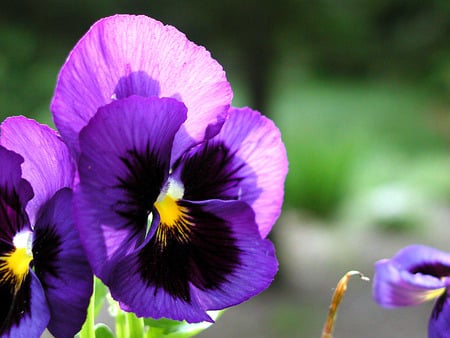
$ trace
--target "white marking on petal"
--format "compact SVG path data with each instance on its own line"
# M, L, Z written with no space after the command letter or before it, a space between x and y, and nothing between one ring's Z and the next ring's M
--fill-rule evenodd
M13 239L13 243L16 249L22 248L26 249L27 254L32 257L32 253L33 233L27 229L16 234Z

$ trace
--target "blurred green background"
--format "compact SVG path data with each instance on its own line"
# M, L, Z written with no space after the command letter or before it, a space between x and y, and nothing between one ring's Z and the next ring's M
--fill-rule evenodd
M24 0L0 2L0 108L1 120L10 115L26 115L47 123L52 123L48 108L59 69L73 45L98 18L117 13L135 13L146 14L176 27L197 43L205 46L224 67L234 90L234 106L252 106L274 119L281 130L288 152L290 171L287 179L284 213L292 216L282 218L281 223L297 219L300 227L303 219L317 227L329 229L340 227L348 233L357 229L376 229L387 234L417 234L417 238L430 229L437 216L445 214L443 223L449 224L450 180L449 176L450 98L450 2L446 0L290 0L268 1L245 0L213 1L204 0L182 1L107 0L89 1ZM276 229L272 236L278 247L283 243L283 233ZM279 285L283 284L283 259L290 256L281 251Z

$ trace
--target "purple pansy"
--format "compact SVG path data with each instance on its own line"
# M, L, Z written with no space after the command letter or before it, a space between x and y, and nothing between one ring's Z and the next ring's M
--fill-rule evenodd
M141 316L157 318L164 317L191 322L211 320L206 311L222 309L244 301L266 289L274 278L278 265L272 243L265 238L279 215L283 198L283 187L287 169L286 152L278 130L270 120L248 108L230 108L232 93L222 68L205 49L194 44L174 28L144 16L118 15L98 21L77 44L60 72L51 108L56 124L78 161L79 183L75 189L74 208L77 226L94 272L110 289L112 296L120 302L122 308Z
M0 132L0 276L0 335L10 337L39 337L47 327L55 337L72 337L80 330L85 318L92 290L92 274L71 215L72 201L72 184L75 170L69 151L53 130L25 117L7 118L2 124Z
M428 330L429 337L436 338L441 338L448 337L450 330L450 253L444 252L430 247L419 245L412 245L401 250L391 259L386 259L378 261L375 265L375 272L373 290L373 295L376 302L382 306L390 308L416 305L426 301L436 299L436 303L430 318Z

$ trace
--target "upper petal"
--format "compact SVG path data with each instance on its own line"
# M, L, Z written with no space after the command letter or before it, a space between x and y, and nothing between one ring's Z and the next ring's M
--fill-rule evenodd
M76 190L74 211L77 225L94 271L101 279L104 275L103 270L118 249L127 250L144 237L147 226L147 219L169 173L170 154L174 136L186 117L186 107L175 99L146 98L137 96L132 96L127 98L115 101L106 106L102 107L80 134L81 155L79 162L80 183Z
M132 95L170 97L180 100L187 106L189 113L185 126L176 137L174 152L176 157L191 144L203 139L208 126L222 123L232 98L231 88L220 65L213 59L208 51L188 40L185 35L173 27L164 25L158 21L145 16L123 15L117 15L97 21L74 47L60 72L51 106L55 124L73 151L78 155L79 149L77 138L79 132L96 112L98 108L112 101Z
M212 321L205 311L222 309L242 302L266 289L272 281L277 271L278 264L275 257L273 245L267 240L261 238L254 220L254 213L246 203L235 201L212 201L201 203L178 201L183 214L180 219L172 224L160 224L155 234L143 248L119 259L107 282L113 297L118 300L127 311L133 311L139 316L156 318L165 317L177 320L185 320L189 322Z
M33 251L35 272L42 284L48 301L51 317L48 327L49 331L56 337L73 337L81 328L86 316L93 285L93 276L72 217L72 191L66 188L57 192L40 210L34 231Z
M385 259L378 261L375 265L375 271L373 289L373 296L376 302L383 306L387 307L406 306L418 304L431 299L437 298L446 292L446 287L450 286L450 254L430 247L419 245L413 245L405 248L400 251L390 260Z
M55 192L64 187L72 187L75 169L68 148L57 135L54 130L31 119L26 118L22 116L7 118L1 125L0 143L7 148L21 155L24 159L22 166L22 175L32 186L35 194L33 199L28 203L27 210L31 222L34 224L36 214L40 206L53 196Z
M219 134L212 139L194 148L184 155L180 163L179 176L185 187L185 198L192 200L224 199L241 200L251 205L255 212L258 226L262 237L266 236L280 214L284 193L284 183L288 168L286 150L281 138L280 132L273 122L259 113L248 108L237 109L233 107Z

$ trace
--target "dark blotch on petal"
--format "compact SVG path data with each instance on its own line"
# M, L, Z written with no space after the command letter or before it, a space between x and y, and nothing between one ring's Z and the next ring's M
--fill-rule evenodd
M4 240L11 243L15 235L22 230L24 226L28 224L28 218L24 210L24 207L20 201L20 198L15 190L11 192L5 192L0 191L0 239ZM4 253L4 251L0 251L0 254ZM6 251L9 252L10 250Z
M170 225L160 224L157 233L139 254L139 263L142 278L150 285L154 286L157 290L162 289L173 297L189 302L191 298L190 291L190 283L202 290L210 290L217 289L227 281L227 276L231 275L240 262L240 251L228 225L224 220L210 213L205 212L195 205L189 205L189 210L186 216L186 224ZM158 231L164 232L165 241L159 240ZM179 201L179 206L187 208L183 202ZM175 226L179 231L173 231Z
M168 171L168 165L161 165L159 160L160 156L151 151L148 144L145 151L142 155L136 150L129 150L126 157L122 157L121 159L127 169L127 173L126 177L118 177L119 182L118 187L126 191L127 199L119 201L116 206L116 213L127 220L127 225L135 227L137 231L144 229L147 223L147 219L161 190Z
M58 267L53 263L58 261L58 256L61 250L62 241L60 237L56 232L54 226L47 226L43 227L35 228L33 246L32 250L33 252L33 265L36 274L43 285L44 289L48 289L52 285L45 285L46 280L45 275L49 274L55 277L58 277Z
M432 319L437 320L444 307L446 300L447 302L448 294L448 290L443 294L436 300L435 305L432 312L431 318L434 318Z
M235 157L235 154L231 152L227 146L221 142L208 141L186 155L183 161L183 166L181 174L181 179L184 185L185 189L184 197L186 200L199 201L211 199L234 200L238 200L239 184L243 179L240 175L240 172L246 163Z
M10 253L14 251L14 245L12 244L12 240L11 242L5 241L1 241L0 239L0 257L5 255L6 254ZM0 281L2 280L2 276L0 274Z
M31 311L30 307L31 287L30 289L31 277L29 273L25 278L19 290L15 291L15 286L7 282L0 285L0 334L2 337L8 333L13 326L19 326L21 321L24 316L29 315Z
M450 266L443 264L439 262L436 262L432 263L428 262L423 264L415 266L409 269L410 274L420 273L426 275L430 275L438 278L450 276Z

